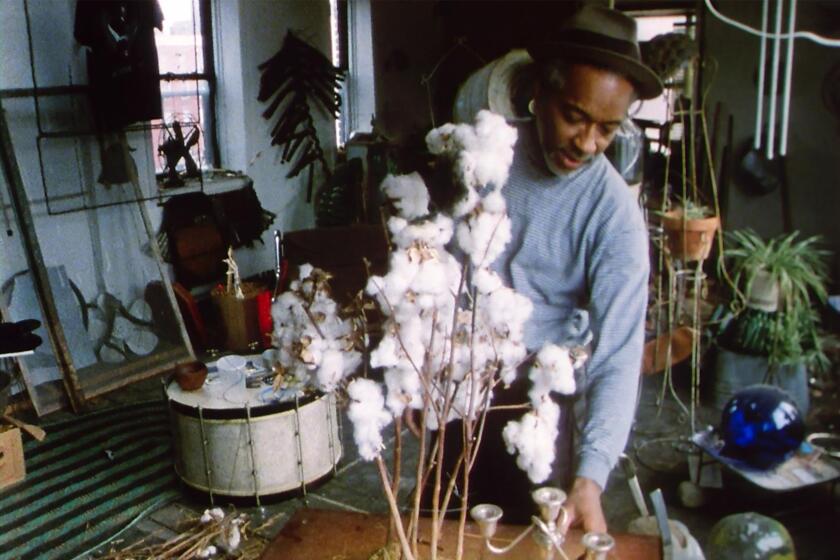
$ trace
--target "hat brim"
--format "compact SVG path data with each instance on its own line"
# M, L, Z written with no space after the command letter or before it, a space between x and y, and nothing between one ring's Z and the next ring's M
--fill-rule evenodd
M541 63L556 59L585 62L608 68L628 77L634 85L641 99L651 99L659 96L663 90L663 84L655 72L645 65L630 57L622 55L613 51L590 46L585 46L575 43L559 41L553 41L530 46L527 51L536 62Z

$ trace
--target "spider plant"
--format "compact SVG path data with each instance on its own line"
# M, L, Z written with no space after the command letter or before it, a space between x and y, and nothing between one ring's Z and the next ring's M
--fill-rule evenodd
M819 248L820 237L816 236L803 239L795 232L765 240L751 230L740 230L726 233L727 245L724 255L729 265L735 290L733 309L739 312L744 310L756 277L760 274L766 276L779 287L778 311L770 313L753 312L741 313L740 322L733 327L746 335L757 328L761 330L760 336L747 337L758 343L755 349L768 356L771 364L788 364L804 362L813 369L822 369L829 363L822 349L818 326L819 319L811 304L817 301L825 303L827 295L828 268L825 259L830 253Z
M682 216L687 220L697 220L707 218L713 216L714 214L708 207L695 202L687 198L682 200L679 207L681 210Z

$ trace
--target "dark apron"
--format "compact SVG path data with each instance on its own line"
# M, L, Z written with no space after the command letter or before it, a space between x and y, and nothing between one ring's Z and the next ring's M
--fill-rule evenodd
M531 516L537 513L530 493L534 488L545 486L555 486L567 491L571 483L574 466L573 442L574 436L574 397L551 395L560 406L560 417L555 448L555 457L550 478L538 484L533 484L526 473L516 465L516 456L508 453L501 433L510 420L519 420L526 410L505 410L489 412L476 461L471 472L469 490L469 507L482 503L491 503L500 506L504 511L503 521L507 523L529 523ZM462 421L453 421L447 424L444 445L444 489L462 449ZM520 375L517 380L510 388L497 390L493 405L523 404L529 402L527 394L531 384L526 375ZM459 508L463 485L462 480L463 474L459 472L455 495L450 502L450 512ZM429 504L433 483L428 483L424 492L424 504Z

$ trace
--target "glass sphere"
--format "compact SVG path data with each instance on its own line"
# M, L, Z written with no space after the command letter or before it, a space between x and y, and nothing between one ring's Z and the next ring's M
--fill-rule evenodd
M768 385L755 385L738 391L727 403L723 411L719 431L724 443L721 453L726 456L743 462L752 467L763 470L769 469L788 459L798 448L803 440L805 433L804 421L801 413L790 395L776 387Z

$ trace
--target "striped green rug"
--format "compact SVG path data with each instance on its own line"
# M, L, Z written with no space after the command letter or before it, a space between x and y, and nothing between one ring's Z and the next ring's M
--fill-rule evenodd
M48 437L42 442L28 441L24 446L27 475L24 481L0 493L0 560L37 559L71 559L113 535L151 505L168 501L180 494L172 462L172 445L166 402L156 401L101 411L45 427Z

